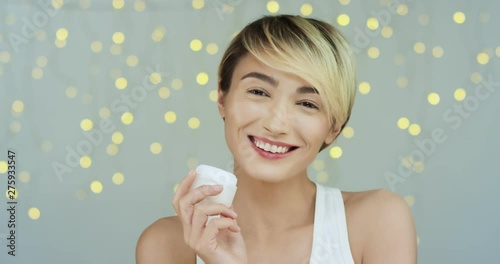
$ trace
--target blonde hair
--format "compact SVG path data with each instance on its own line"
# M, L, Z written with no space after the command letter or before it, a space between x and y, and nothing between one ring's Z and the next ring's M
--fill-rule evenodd
M355 60L350 46L338 29L328 23L314 19L290 15L280 15L276 16L265 16L247 25L239 34L234 37L222 58L218 73L220 88L226 95L229 91L233 72L240 59L245 55L250 54L263 63L273 68L299 76L309 83L318 90L325 106L331 127L341 132L349 120L354 102L356 91L356 79ZM322 144L321 151L330 144Z

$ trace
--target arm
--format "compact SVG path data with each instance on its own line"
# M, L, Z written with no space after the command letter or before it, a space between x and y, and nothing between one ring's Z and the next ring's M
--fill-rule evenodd
M417 258L416 232L414 222L410 208L402 197L396 194L380 188L368 197L369 202L365 204L371 208L366 208L371 217L367 217L368 233L363 248L362 264L417 264Z

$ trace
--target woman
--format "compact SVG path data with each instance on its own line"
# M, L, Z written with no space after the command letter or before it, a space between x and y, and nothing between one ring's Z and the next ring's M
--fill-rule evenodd
M246 26L233 40L223 56L219 70L218 109L224 121L226 141L234 159L234 173L238 178L238 190L230 209L219 203L201 202L205 197L218 194L222 191L213 186L203 186L189 191L196 174L192 171L181 181L172 202L177 215L158 220L145 230L138 241L136 255L138 264L167 263L229 264L250 263L321 263L416 264L416 234L411 212L405 202L400 196L381 189L358 192L342 192L338 189L317 184L308 179L307 168L320 151L332 144L348 121L354 101L356 88L354 59L350 47L337 29L324 22L299 16L281 15L263 17ZM218 219L213 219L205 226L209 215L223 215Z

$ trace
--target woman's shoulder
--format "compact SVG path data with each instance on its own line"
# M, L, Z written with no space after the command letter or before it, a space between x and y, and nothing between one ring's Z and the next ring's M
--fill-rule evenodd
M169 216L171 217L160 218L150 225L143 231L138 240L136 250L136 258L138 264L159 263L185 263L194 262L195 258L194 252L184 243L182 223L177 216Z

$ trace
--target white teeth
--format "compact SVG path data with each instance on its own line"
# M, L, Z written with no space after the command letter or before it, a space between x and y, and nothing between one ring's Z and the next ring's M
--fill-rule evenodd
M269 152L276 153L283 153L287 152L289 148L287 147L279 147L275 145L271 145L268 143L264 143L258 140L254 139L254 142L256 146Z

